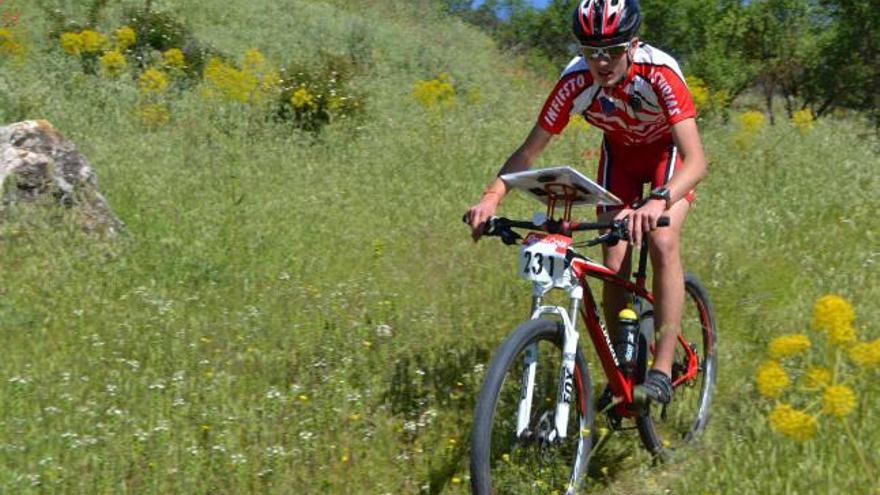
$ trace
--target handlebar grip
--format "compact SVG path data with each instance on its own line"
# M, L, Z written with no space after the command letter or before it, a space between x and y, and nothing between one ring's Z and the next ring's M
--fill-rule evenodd
M492 230L496 221L497 217L491 216L484 221L482 235L488 235ZM464 213L461 219L464 224L470 225L467 217L467 213Z
M668 227L670 224L670 218L666 216L662 216L658 218L657 226L660 227Z

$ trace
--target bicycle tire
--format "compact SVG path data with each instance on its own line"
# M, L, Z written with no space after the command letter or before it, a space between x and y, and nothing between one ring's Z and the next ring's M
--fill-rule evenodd
M539 445L533 440L518 439L516 433L516 412L521 390L522 354L531 343L537 344L538 360L529 426L535 432L537 420L554 411L559 380L564 329L561 323L545 319L537 319L520 324L498 349L492 359L477 400L471 435L470 468L472 493L476 495L546 493L556 490L560 493L575 494L581 488L586 474L592 445L594 412L587 364L579 345L576 353L573 394L566 437L560 445Z
M661 414L662 407L654 404L648 406L648 413L637 418L636 422L640 438L644 446L648 451L662 459L679 448L696 440L703 432L708 424L711 401L717 373L717 329L714 311L707 292L697 278L691 274L685 274L685 289L686 295L681 327L682 334L687 342L697 347L696 351L699 361L699 371L695 378L676 387L672 400L667 406L667 419L662 419ZM681 371L680 365L685 354L680 345L676 349L676 354L673 367L673 382Z

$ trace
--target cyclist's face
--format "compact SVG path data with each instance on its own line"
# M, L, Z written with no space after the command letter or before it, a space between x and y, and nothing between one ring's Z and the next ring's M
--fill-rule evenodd
M628 66L628 59L632 57L638 42L638 38L634 38L625 51L594 57L585 57L588 63L589 70L595 81L605 87L611 87L618 83L625 76Z

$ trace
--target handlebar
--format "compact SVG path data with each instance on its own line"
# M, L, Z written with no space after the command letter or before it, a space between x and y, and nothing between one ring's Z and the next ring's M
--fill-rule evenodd
M571 236L573 232L591 230L609 230L594 239L584 242L584 246L593 246L604 243L614 246L619 240L629 240L628 219L614 220L607 222L570 222L555 220L549 220L543 224L537 225L529 221L515 220L492 216L485 222L482 235L489 236L499 236L505 244L510 245L516 244L523 237L511 229L518 228L536 230L554 234L559 234ZM663 216L658 219L658 227L667 227L670 223L669 217ZM466 215L461 218L463 222L468 223Z

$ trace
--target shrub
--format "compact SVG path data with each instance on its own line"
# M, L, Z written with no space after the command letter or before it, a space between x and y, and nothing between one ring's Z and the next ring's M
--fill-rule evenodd
M310 132L318 132L324 126L331 122L352 117L363 110L362 97L352 90L350 83L356 69L350 59L322 53L321 60L316 68L303 65L289 67L281 72L281 84L280 101L276 115L279 120L291 122L297 127Z
M686 81L697 110L703 116L710 116L725 115L730 103L730 96L728 91L723 89L719 90L714 90L709 87L703 79L695 76L687 76Z
M165 54L172 50L178 50L183 57L183 63L179 64L179 68L186 77L194 81L200 78L209 57L217 55L214 51L203 44L195 37L190 28L175 19L171 12L157 11L147 7L125 9L123 16L126 24L135 34L135 39L130 48L139 64L143 68L159 63L166 63Z

